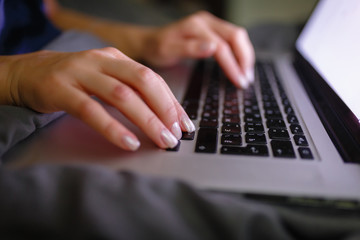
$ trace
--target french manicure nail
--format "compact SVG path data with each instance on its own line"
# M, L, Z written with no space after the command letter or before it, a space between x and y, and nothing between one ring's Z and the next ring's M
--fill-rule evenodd
M181 120L181 122L186 131L190 133L190 132L194 132L196 130L195 126L191 120L190 120L188 116L184 115Z
M136 139L130 136L124 136L123 139L123 141L128 148L132 151L136 151L140 146L140 142Z
M171 130L171 131L175 137L179 140L180 140L182 136L182 132L180 126L178 122L176 122L172 125Z
M165 129L161 131L161 137L163 141L167 146L167 147L172 148L173 148L178 144L178 140L176 138L169 130Z
M242 74L238 76L240 77L238 78L240 86L244 89L247 89L248 85L248 82L246 78Z
M254 70L252 69L248 69L246 72L246 77L252 84L254 82L255 78L254 74Z

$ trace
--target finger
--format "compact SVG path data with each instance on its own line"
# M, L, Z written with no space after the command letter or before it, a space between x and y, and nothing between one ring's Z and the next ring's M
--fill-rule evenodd
M104 68L104 74L111 76L137 91L145 102L150 108L173 134L179 139L182 137L179 121L180 117L178 114L177 108L171 96L173 94L167 90L167 86L164 80L148 68L134 61L128 61L119 60L115 61L106 61Z
M180 124L182 131L187 132L193 132L196 130L195 126L191 120L190 119L188 115L183 108L176 98L173 94L171 90L167 84L166 83L166 88L169 93L170 96L174 103L176 109L178 113L178 116L180 116ZM159 78L162 78L160 77L162 76L158 75Z
M205 20L211 28L225 40L229 43L232 48L240 66L244 74L247 74L247 71L254 68L255 56L254 50L249 37L247 31L243 28L238 27L230 23L216 17L211 14L207 13L202 13Z
M60 108L63 109L70 114L78 118L87 124L95 130L101 134L107 139L114 144L125 150L134 151L138 149L140 145L140 143L136 136L115 119L97 102L91 98L83 92L75 88L71 88L66 90L61 96L63 100L60 105Z
M239 66L232 52L230 47L227 43L220 41L219 46L218 44L217 50L214 56L217 61L223 70L225 74L234 85L239 88L245 89L249 86L249 82L245 77L241 71Z
M231 48L228 43L219 37L208 25L204 25L198 33L198 37L205 39L209 42L213 42L217 45L214 53L214 57L222 68L226 76L232 81L234 85L240 88L247 88L249 84L248 80L244 76L236 59Z
M85 90L97 96L118 109L131 121L136 125L153 141L161 148L171 148L177 145L178 141L175 137L162 122L132 88L114 78L101 74L92 74L91 76L87 76L86 82L83 82ZM175 127L173 123L170 129L175 132L181 135L181 131L177 121L175 121Z

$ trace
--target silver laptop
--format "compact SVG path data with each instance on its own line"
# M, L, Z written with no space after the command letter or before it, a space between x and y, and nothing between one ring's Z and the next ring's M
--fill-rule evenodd
M193 120L198 129L194 135L185 134L177 149L165 150L158 149L149 139L112 107L105 106L115 117L126 124L141 139L142 145L138 152L132 153L123 151L109 143L102 137L80 121L70 116L65 116L34 136L26 144L12 162L17 165L25 165L37 163L97 163L119 170L128 170L148 175L174 178L184 180L200 188L223 191L280 196L360 200L360 93L360 58L360 2L356 0L339 1L335 0L321 0L317 6L297 41L295 52L286 54L258 53L255 84L245 91L239 90L232 87L214 61L207 60L194 64L186 64L169 69L160 72L167 81L177 97Z

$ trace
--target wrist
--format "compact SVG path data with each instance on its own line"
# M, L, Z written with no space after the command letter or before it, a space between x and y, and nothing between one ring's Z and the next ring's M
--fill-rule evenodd
M146 29L142 32L142 37L140 38L138 51L139 49L139 59L144 62L153 66L154 67L161 66L161 63L160 66L157 62L157 61L164 53L164 47L161 43L163 39L162 40L161 33L161 27L154 27Z
M153 27L139 27L136 29L134 29L135 33L134 32L136 41L134 42L133 43L133 53L134 57L133 58L139 61L143 61L147 62L149 58L149 54L150 50L151 49L155 47L155 44L154 44L157 28ZM133 39L135 38L131 38L130 41Z
M13 91L15 90L12 81L11 73L13 72L11 69L13 65L12 63L13 63L16 57L14 56L0 56L0 73L1 71L0 80L0 104L3 105L16 105L16 96L19 94L14 94Z
M99 20L94 22L90 31L101 38L120 50L122 52L129 57L137 61L144 61L146 57L146 53L151 46L149 43L149 39L151 39L155 32L155 28L151 27L146 27L115 22L105 21Z

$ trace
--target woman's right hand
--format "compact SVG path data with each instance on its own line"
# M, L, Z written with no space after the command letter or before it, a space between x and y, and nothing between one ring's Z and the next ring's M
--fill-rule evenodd
M48 51L41 51L29 54L0 57L0 68L3 74L0 78L1 93L0 100L1 104L8 104L27 107L39 112L46 113L63 110L78 118L100 133L111 142L124 149L133 151L139 148L140 143L136 136L123 125L115 119L95 100L90 96L94 96L115 107L144 132L161 148L170 148L175 146L181 137L182 131L193 132L195 127L164 81L161 77L148 68L132 60L115 48L105 48L72 53L64 53Z

